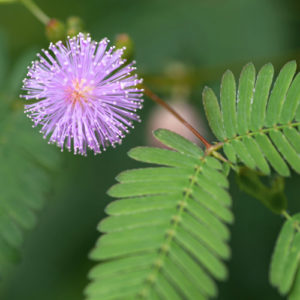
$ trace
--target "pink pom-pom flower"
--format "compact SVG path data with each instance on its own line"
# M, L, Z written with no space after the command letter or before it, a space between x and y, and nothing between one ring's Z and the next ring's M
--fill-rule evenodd
M65 146L70 152L73 147L74 154L86 155L89 148L97 155L109 145L114 146L121 143L122 139L132 125L133 120L140 121L136 111L142 107L142 90L136 87L143 81L134 74L133 62L126 65L122 56L124 49L108 48L108 40L104 39L98 43L91 40L90 36L80 33L76 37L68 38L65 46L61 41L50 45L48 50L42 50L43 55L38 54L38 60L32 62L24 82L23 89L27 93L21 96L32 103L25 105L25 113L33 122L35 126L40 125L44 138L49 137L49 143L55 143L63 150Z

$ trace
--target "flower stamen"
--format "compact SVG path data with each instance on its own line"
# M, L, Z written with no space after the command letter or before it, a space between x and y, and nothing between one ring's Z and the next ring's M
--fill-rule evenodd
M77 78L76 80L73 80L72 85L71 87L67 87L66 91L67 95L66 96L66 100L73 105L77 103L81 104L86 103L91 104L91 99L89 96L93 90L93 86L85 85L86 81L85 79L81 79L80 82Z
M105 39L98 43L91 40L89 35L80 33L76 37L68 38L66 45L61 42L48 46L51 51L44 50L42 55L38 55L38 60L34 61L30 67L22 89L28 93L20 96L28 100L41 100L34 103L25 105L25 111L27 115L33 122L35 126L40 125L44 138L49 137L49 142L57 144L62 150L66 147L69 151L73 148L75 154L86 155L89 148L96 154L100 153L110 145L114 147L116 143L121 143L121 140L128 131L128 127L133 127L132 120L139 121L139 117L135 112L142 107L142 90L136 87L143 81L135 76L133 62L125 65L122 56L124 49L116 49L112 47L107 50L109 40Z

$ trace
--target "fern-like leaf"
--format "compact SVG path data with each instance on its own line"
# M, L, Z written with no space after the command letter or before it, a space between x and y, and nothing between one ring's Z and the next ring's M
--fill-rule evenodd
M300 214L297 214L285 222L278 237L272 258L270 270L270 281L273 286L278 288L279 292L283 295L289 295L289 300L295 300L300 298L300 225Z
M41 208L50 184L49 173L58 163L58 154L46 144L41 138L39 134L33 131L30 122L19 109L13 111L5 106L2 100L0 120L0 216L0 271L2 272L8 262L17 260L19 256L18 250L23 240L23 229L27 229L32 228L36 221L35 211Z
M270 173L269 163L281 176L288 176L290 172L287 162L296 172L300 173L300 135L299 131L300 121L300 74L294 77L296 70L296 64L293 60L284 66L277 77L272 88L274 70L271 64L263 65L256 78L253 64L246 65L241 73L237 89L234 76L231 71L227 71L223 77L221 86L220 105L213 91L209 88L205 88L203 94L203 100L206 113L211 129L222 145L227 158L234 164L239 160L251 169L258 169L266 174Z
M229 233L226 223L233 223L233 216L230 209L231 199L227 192L228 182L222 171L222 165L214 158L205 156L200 148L178 135L166 130L159 130L154 133L156 138L174 151L159 148L139 147L130 151L129 156L140 161L161 166L130 170L122 173L117 177L118 183L109 190L109 195L120 199L112 202L105 211L110 215L99 224L99 230L105 234L101 237L91 254L92 258L101 262L88 274L92 281L85 291L89 300L103 299L206 299L216 296L217 288L213 279L224 280L227 276L227 270L222 260L230 258L230 249L227 244Z

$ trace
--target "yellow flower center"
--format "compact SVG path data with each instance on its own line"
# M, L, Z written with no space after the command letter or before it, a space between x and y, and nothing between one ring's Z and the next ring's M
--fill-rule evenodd
M89 98L90 97L88 97L93 88L91 86L87 85L86 86L86 81L85 79L81 79L80 82L78 79L74 79L72 83L72 86L67 88L67 99L74 105L77 103L81 104L86 103L88 102Z

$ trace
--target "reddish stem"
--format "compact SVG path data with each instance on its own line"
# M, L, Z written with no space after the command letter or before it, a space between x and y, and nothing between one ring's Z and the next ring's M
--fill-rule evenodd
M163 100L146 87L142 87L144 88L144 94L148 96L149 98L157 103L166 109L186 127L203 143L206 148L207 149L208 149L212 146L196 129L189 123L184 119L170 106Z

